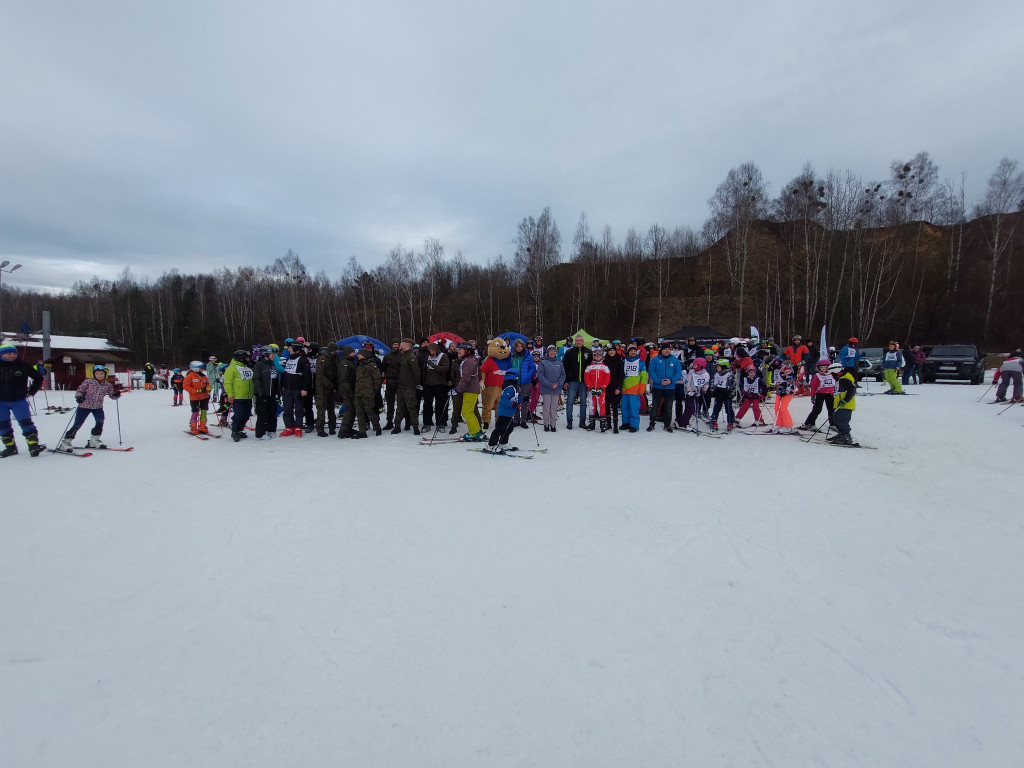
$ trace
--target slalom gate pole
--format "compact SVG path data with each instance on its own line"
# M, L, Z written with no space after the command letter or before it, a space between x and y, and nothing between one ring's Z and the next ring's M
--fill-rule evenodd
M979 397L977 402L981 402L992 388L995 386L995 382L993 380L993 383L987 388L983 394Z

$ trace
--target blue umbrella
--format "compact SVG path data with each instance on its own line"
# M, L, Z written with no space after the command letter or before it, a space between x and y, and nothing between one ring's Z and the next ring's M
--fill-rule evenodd
M510 331L499 335L499 337L505 339L511 346L517 340L521 340L525 344L530 341L528 337L520 333Z
M380 340L364 335L353 335L337 342L339 349L344 346L350 346L357 350L367 342L371 342L376 352L382 356L390 352L390 348Z

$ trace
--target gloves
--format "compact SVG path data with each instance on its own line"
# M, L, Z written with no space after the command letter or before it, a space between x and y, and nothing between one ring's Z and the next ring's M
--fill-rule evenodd
M423 385L416 385L416 390L423 390Z
M111 399L116 400L121 396L121 392L119 389L115 388L113 393L110 396Z
M85 395L83 394L78 394L80 395L76 395L75 399L76 403L80 404L84 403L85 399Z
M449 393L449 396L454 397L458 395L459 394L457 389L456 388L452 388Z

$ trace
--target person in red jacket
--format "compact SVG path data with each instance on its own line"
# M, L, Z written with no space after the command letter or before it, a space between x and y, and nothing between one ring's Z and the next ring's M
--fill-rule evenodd
M600 431L605 432L609 427L609 422L606 413L606 390L610 383L611 377L610 369L603 362L604 354L603 350L597 347L593 351L593 362L585 368L583 380L589 394L591 410L590 418L586 428L593 431L599 418Z
M807 346L802 343L802 337L798 335L793 337L792 345L786 348L783 353L783 358L787 360L791 365L795 373L799 371L800 367L805 355L809 352Z

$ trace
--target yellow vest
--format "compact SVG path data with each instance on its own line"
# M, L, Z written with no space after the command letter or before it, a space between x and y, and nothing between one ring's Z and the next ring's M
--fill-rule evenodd
M855 400L855 395L847 400L840 406L839 400L840 396L838 393L834 396L834 405L836 409L847 409L852 411L856 409ZM856 384L854 376L847 371L840 379L840 381L846 379L855 384Z

